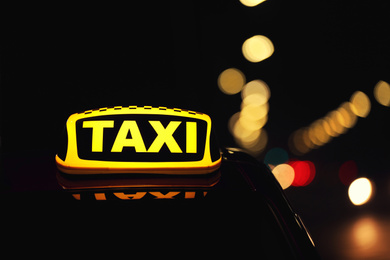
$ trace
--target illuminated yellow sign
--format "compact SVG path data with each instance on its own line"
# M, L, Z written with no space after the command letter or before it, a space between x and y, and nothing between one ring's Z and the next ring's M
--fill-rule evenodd
M122 107L104 108L71 115L68 120L66 126L67 133L62 150L57 154L56 159L57 166L60 171L70 174L129 173L192 174L203 174L212 172L218 169L221 159L218 147L212 139L211 130L211 118L203 113L177 109L170 109L163 107L131 107Z

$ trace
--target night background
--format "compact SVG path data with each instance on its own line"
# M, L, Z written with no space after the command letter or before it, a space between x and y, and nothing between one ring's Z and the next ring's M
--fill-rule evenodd
M243 73L247 82L258 79L264 81L270 88L268 120L263 128L268 136L265 147L254 155L263 162L268 152L276 148L291 160L311 161L315 167L315 178L305 187L289 187L285 191L292 205L305 221L324 259L384 259L389 256L390 226L389 214L390 193L389 160L390 108L378 103L374 95L374 88L379 81L390 82L390 4L386 1L326 1L266 1L254 7L246 7L237 0L214 1L134 1L124 6L111 4L77 5L55 4L47 6L34 3L1 6L1 115L2 189L8 191L30 191L51 190L56 181L50 172L55 169L54 156L58 139L69 115L90 109L111 106L145 105L175 107L203 112L211 116L221 146L239 146L227 127L230 117L240 110L242 99L240 94L226 95L218 88L218 76L227 69L236 68ZM366 117L359 117L355 126L319 147L302 154L293 152L288 142L295 131L308 126L349 100L356 91L364 92L370 100L370 111ZM372 181L375 192L369 202L360 206L353 205L348 196L348 187L339 180L340 167L347 161L353 161L356 178L365 177ZM275 50L269 58L257 63L249 62L241 51L244 41L255 35L264 35L272 41ZM43 183L25 173L27 169L48 179Z

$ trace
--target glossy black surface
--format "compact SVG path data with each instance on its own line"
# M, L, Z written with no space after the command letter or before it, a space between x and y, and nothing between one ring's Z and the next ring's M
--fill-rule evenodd
M110 188L63 190L53 186L51 191L12 191L1 193L6 206L11 208L18 204L17 214L33 211L32 219L41 225L44 231L48 226L44 222L58 210L63 213L55 217L59 220L58 228L65 226L76 232L84 226L91 228L91 219L99 219L98 229L108 228L114 232L130 232L135 235L163 236L167 238L161 244L169 245L168 241L186 239L180 242L186 246L200 250L206 249L198 237L204 237L204 241L218 241L227 247L218 253L225 256L233 252L248 256L255 254L278 259L316 259L318 255L300 219L291 208L274 176L267 167L239 149L223 149L223 160L220 170L220 177L216 184L210 187L190 187L194 179L187 178L185 186L166 187ZM28 225L28 229L34 226ZM35 181L46 181L43 179ZM133 196L138 194L138 198Z

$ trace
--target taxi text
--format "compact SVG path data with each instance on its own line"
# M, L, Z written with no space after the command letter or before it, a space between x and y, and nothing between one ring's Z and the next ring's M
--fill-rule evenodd
M143 138L137 123L135 120L124 120L117 134L111 150L111 152L118 153L122 152L124 147L134 147L136 153L158 153L165 143L171 153L183 153L173 135L176 130L182 122L180 121L170 121L166 127L159 121L148 121L153 128L157 135L153 142L147 150ZM108 128L114 128L114 120L100 120L96 121L84 121L82 128L92 128L92 143L91 152L103 152L104 130ZM186 122L186 153L197 153L197 122ZM127 138L130 132L131 138Z

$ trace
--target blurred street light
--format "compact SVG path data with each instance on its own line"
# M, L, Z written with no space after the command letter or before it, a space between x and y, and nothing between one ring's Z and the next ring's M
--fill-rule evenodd
M244 5L249 7L253 7L258 5L263 2L267 0L240 0L240 2Z
M242 52L245 58L249 61L255 63L259 62L268 58L272 55L274 51L274 47L272 41L268 38L266 36L260 35L256 35L250 38L249 38L243 43L242 48Z

